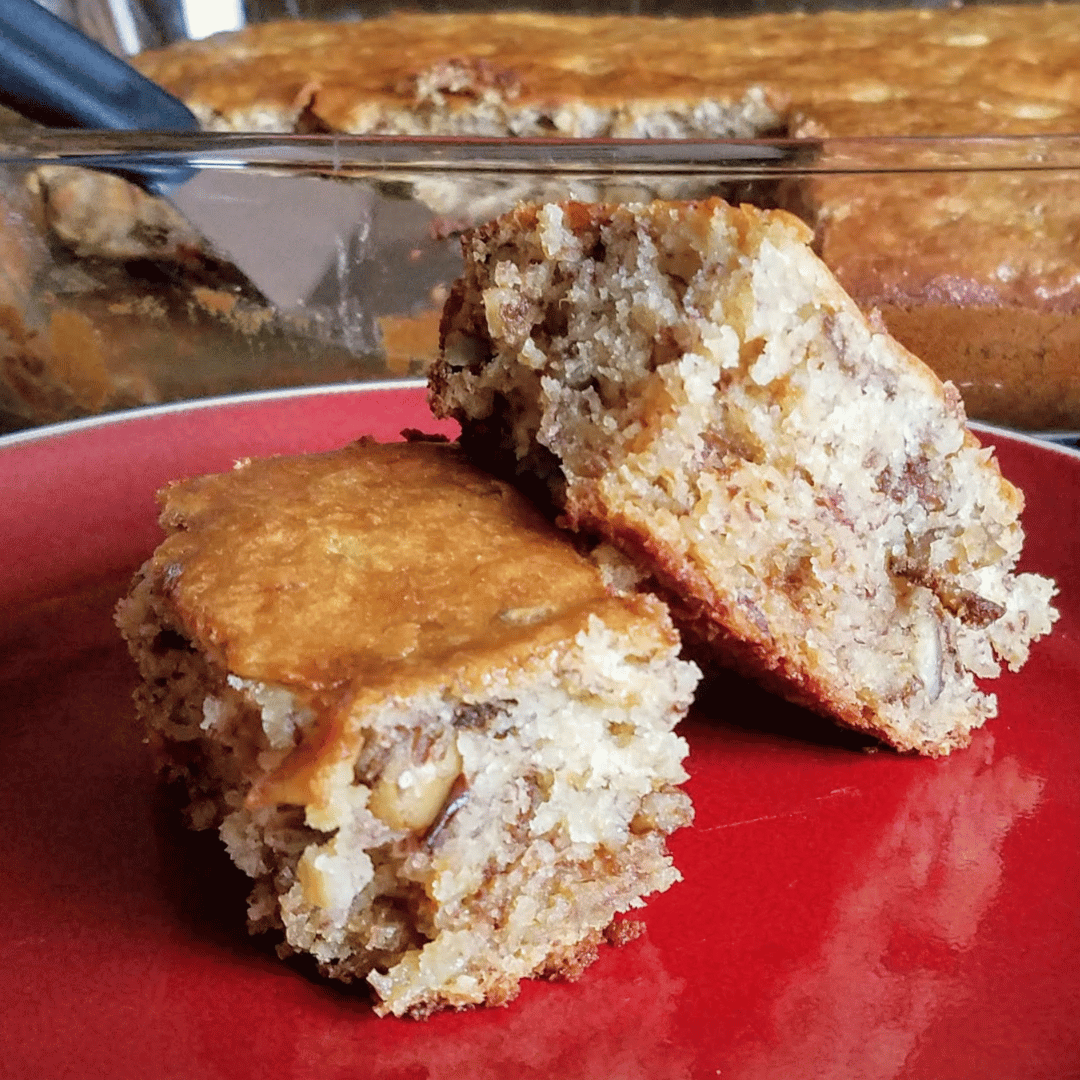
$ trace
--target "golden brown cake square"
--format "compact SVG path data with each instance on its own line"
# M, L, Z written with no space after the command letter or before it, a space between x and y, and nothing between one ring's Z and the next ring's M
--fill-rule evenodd
M649 596L610 596L597 569L512 488L472 467L455 446L426 441L382 444L364 440L334 453L241 462L233 472L174 483L160 494L165 538L118 609L118 621L143 677L136 698L166 772L187 784L193 826L218 829L232 860L254 880L247 916L252 931L273 930L284 937L280 952L312 954L326 976L368 981L382 1014L423 1016L439 1008L506 1003L526 976L577 976L606 934L620 936L615 917L678 879L665 838L692 817L689 799L680 789L686 744L672 729L688 706L700 672L679 657L679 641L663 603Z

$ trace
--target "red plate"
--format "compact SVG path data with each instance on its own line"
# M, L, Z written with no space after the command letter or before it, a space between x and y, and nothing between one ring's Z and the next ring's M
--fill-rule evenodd
M153 491L167 479L229 467L237 457L330 448L364 434L390 438L405 426L438 427L427 419L422 388L400 386L286 393L152 410L0 440L0 703L0 820L4 827L0 948L0 1075L21 1078L335 1079L550 1078L795 1080L799 1078L1017 1080L1080 1077L1080 661L1077 647L1080 571L1080 455L995 432L1002 470L1028 492L1026 566L1058 578L1062 619L1021 674L999 679L1000 715L962 752L940 762L862 751L862 743L732 678L711 688L686 726L697 824L672 838L684 881L647 905L645 936L620 949L609 948L576 984L529 983L511 1007L408 1021L375 1019L361 993L314 981L243 930L245 883L211 836L186 834L155 785L129 700L134 672L109 618L129 575L158 541Z

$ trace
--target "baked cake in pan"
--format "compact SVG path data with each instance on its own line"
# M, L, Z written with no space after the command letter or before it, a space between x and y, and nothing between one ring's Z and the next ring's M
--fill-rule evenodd
M443 354L430 376L434 411L462 422L462 441L474 458L547 492L567 527L600 537L624 553L648 584L670 600L677 621L705 653L752 675L793 700L903 749L938 756L964 744L996 707L975 680L1024 663L1030 644L1053 625L1052 581L1015 571L1023 540L1020 493L1001 477L994 457L967 428L960 396L856 307L809 246L810 230L792 215L712 202L611 206L572 203L524 207L464 237L465 271L447 302L442 327Z
M209 130L590 137L723 137L1040 136L1080 131L1080 20L1073 5L1039 3L709 17L577 16L521 12L392 15L347 23L277 22L146 53L134 59L142 70L187 101ZM1056 172L982 169L965 173L961 154L943 171L910 173L908 158L887 162L883 175L806 178L768 197L810 221L823 259L864 310L877 307L893 335L961 388L973 416L1031 429L1080 428L1080 385L1073 362L1080 344L1080 286L1074 239L1080 226L1072 167ZM466 207L477 193L443 183L421 193L441 211L453 195ZM529 200L614 198L609 192L542 191L538 183ZM656 197L695 197L709 192L655 188ZM511 208L504 203L473 218L474 224ZM1054 149L1032 145L1030 158L1035 164Z
M174 483L160 494L166 538L140 572L116 617L143 677L136 698L166 772L187 782L193 827L218 828L231 857L255 882L247 910L251 930L283 932L282 954L311 953L324 975L368 980L382 1014L423 1016L438 1008L506 1003L526 976L576 977L605 935L616 940L632 926L612 919L678 879L664 841L692 815L683 791L685 743L672 729L688 706L700 672L679 656L679 641L663 603L650 596L609 596L596 568L511 487L472 468L457 447L430 442L385 444L363 441L334 453L241 462L233 472Z
M145 52L132 60L142 72L188 102L208 130L281 131L456 135L673 138L786 134L810 120L834 135L997 134L1078 130L1080 96L1068 68L1080 51L1080 28L1068 3L766 14L743 17L667 17L510 12L402 13L347 22L280 20Z

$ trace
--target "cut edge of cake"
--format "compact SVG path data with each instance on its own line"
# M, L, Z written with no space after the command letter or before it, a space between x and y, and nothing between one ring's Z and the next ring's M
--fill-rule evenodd
M468 452L554 504L565 526L614 544L669 603L689 643L789 698L902 749L938 756L964 744L997 706L975 681L1024 664L1030 643L1051 630L1053 582L1014 571L1023 546L1022 495L1001 476L994 454L968 430L960 396L858 309L811 249L809 228L789 214L715 201L626 205L553 204L524 206L464 237L465 268L443 312L441 357L430 376L435 415L459 420Z

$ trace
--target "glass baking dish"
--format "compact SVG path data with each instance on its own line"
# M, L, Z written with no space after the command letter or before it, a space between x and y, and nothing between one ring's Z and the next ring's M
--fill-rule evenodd
M437 352L439 314L460 265L460 234L522 201L683 199L713 196L796 212L810 224L819 253L857 300L940 375L955 382L975 419L1047 435L1072 437L1080 428L1080 199L1080 136L785 140L537 140L210 134L167 136L57 132L10 125L0 146L0 428L9 430L153 403L277 387L421 377ZM250 179L260 216L273 231L300 180L316 174L356 189L356 219L341 229L323 275L297 310L277 313L168 207L115 175L144 169L149 164L229 171Z

